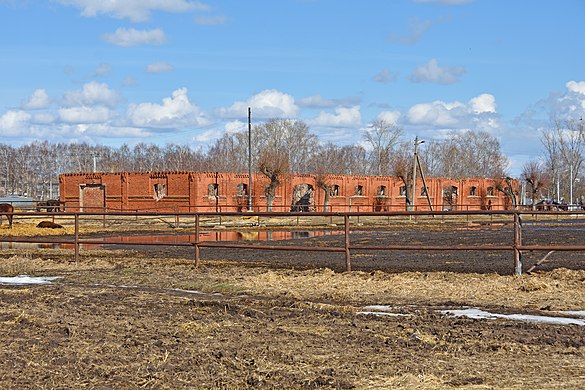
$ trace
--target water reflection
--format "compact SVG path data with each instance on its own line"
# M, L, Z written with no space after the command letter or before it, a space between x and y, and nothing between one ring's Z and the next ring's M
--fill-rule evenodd
M212 241L216 242L241 241L276 241L301 239L331 235L337 235L343 233L338 231L212 231L214 232L200 232L199 241ZM146 242L156 244L181 244L195 242L195 234L181 234L179 235L139 235L95 238L91 238L91 241L104 241L123 244L142 243ZM0 242L0 249L25 249L36 248L59 249L72 249L74 244L42 243L6 242ZM88 249L100 249L103 245L91 243L92 244L80 244L81 248Z

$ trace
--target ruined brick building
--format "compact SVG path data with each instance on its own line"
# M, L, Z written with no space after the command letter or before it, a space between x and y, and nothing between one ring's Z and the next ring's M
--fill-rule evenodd
M60 175L60 200L68 211L139 211L188 212L243 211L247 210L249 189L249 175L242 173L176 171L172 172L69 173ZM403 211L406 207L406 188L400 178L387 176L326 175L327 196L316 175L305 174L301 175L288 175L277 188L272 211L323 211L327 203L326 211ZM417 210L429 210L429 200L434 210L478 210L482 209L503 210L511 207L510 199L496 189L496 179L482 178L451 179L447 178L426 178L427 194L419 178L417 182L415 204ZM252 174L252 203L254 211L267 211L267 198L264 191L269 182L268 178L261 174ZM517 187L517 181L512 181L513 186Z

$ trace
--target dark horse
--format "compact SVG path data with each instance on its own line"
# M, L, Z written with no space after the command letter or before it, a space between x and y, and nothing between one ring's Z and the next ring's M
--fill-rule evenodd
M3 203L1 204L0 205L0 224L1 226L3 216L6 215L7 218L9 223L9 227L12 228L13 216L14 208L11 204Z

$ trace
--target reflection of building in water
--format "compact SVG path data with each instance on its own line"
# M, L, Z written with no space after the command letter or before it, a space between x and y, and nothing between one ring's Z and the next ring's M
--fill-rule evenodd
M238 173L199 172L180 171L174 172L70 173L60 175L60 198L68 211L103 211L212 212L218 211L235 212L246 211L250 192L248 174ZM373 176L331 175L325 177L326 187L329 192L326 198L324 186L317 186L317 175L287 175L276 189L273 210L302 212L323 211L325 202L328 204L327 211L403 211L406 205L407 186L397 177ZM500 210L510 208L511 202L498 188L499 179L478 178L450 179L446 178L426 178L426 189L421 183L417 183L415 204L418 210L428 210L430 201L434 210L474 210L485 209ZM269 182L268 178L261 174L252 174L252 204L254 211L267 211L265 189ZM512 181L513 191L517 192L518 181Z

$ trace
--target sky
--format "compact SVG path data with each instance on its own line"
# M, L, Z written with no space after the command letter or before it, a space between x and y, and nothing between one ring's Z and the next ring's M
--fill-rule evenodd
M465 131L486 131L498 138L504 153L510 158L510 174L519 177L523 163L542 156L541 130L552 128L554 120L581 119L585 110L585 40L582 27L585 16L585 0L253 0L249 1L143 0L0 0L0 143L20 146L34 141L81 142L118 147L124 143L184 144L205 150L226 132L247 131L247 107L251 107L253 125L273 118L302 119L321 142L342 145L363 143L363 134L375 120L383 119L404 128L404 139L442 140Z

